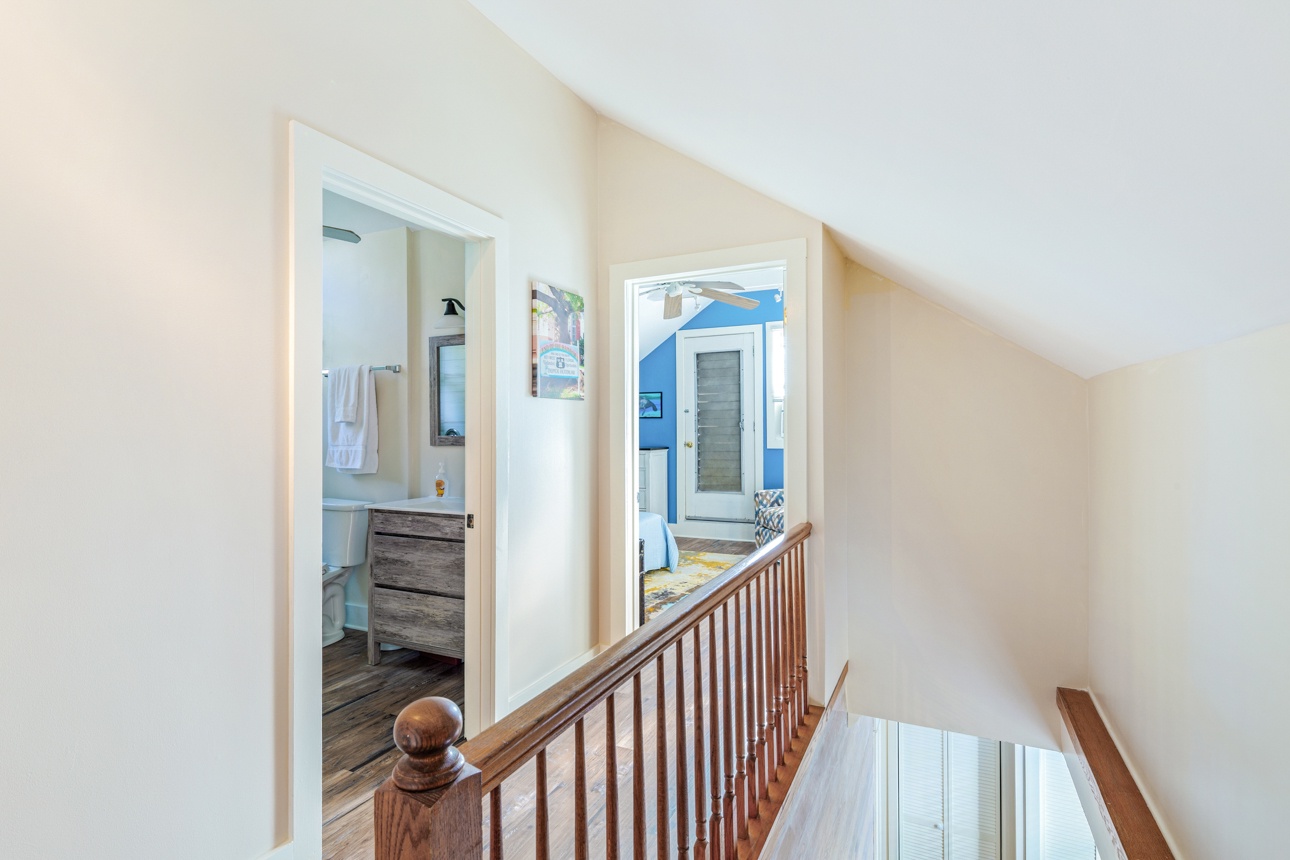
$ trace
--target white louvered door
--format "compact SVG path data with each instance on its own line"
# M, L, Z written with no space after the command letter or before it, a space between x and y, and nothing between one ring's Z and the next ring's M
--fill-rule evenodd
M1000 860L1002 845L1000 743L984 739L899 723L897 746L897 860Z
M680 349L678 373L682 434L678 462L685 491L685 519L751 523L754 517L755 465L755 385L756 337L751 333L706 334L688 331Z

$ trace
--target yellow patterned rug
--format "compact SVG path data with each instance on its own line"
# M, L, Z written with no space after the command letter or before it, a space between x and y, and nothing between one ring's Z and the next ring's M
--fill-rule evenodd
M646 572L645 577L645 591L646 621L669 608L717 575L742 560L745 556L705 552L680 551L680 560L675 570L662 569Z

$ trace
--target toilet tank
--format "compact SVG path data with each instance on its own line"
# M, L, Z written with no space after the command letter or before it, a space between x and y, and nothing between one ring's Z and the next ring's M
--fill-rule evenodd
M347 499L323 498L323 547L322 560L325 565L341 567L355 566L366 560L368 512L366 508L367 502Z

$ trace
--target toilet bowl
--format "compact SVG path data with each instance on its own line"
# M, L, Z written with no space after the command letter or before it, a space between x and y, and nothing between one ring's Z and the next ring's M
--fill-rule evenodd
M367 502L345 499L323 498L322 643L324 647L343 638L346 617L345 586L352 572L367 560Z

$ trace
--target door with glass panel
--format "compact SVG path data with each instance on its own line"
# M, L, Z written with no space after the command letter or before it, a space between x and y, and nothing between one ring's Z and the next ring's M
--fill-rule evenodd
M684 496L684 519L752 523L754 515L753 495L756 488L756 393L757 336L751 331L708 334L700 330L678 334L679 477Z

